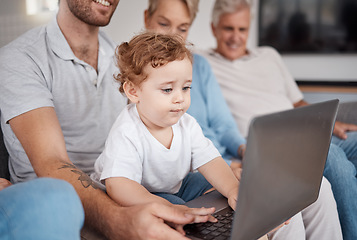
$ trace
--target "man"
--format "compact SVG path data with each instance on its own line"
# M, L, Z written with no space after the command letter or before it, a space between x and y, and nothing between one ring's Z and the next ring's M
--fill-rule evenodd
M116 70L113 61L115 44L98 28L108 24L120 0L61 0L56 20L46 26L32 30L0 50L0 99L1 121L4 138L10 157L9 165L12 182L20 182L43 176L63 179L72 184L81 200L85 211L85 224L92 227L110 239L184 239L182 225L191 222L194 214L200 216L201 221L206 221L214 209L170 208L156 204L151 204L128 208L120 207L93 183L87 174L93 171L94 162L102 150L109 130L117 115L126 104L127 99L119 94L112 78ZM177 231L163 223L168 221Z
M212 15L212 31L217 43L216 49L209 50L202 53L210 62L226 100L242 134L246 137L251 119L255 116L307 105L302 95L292 77L286 68L280 56L274 49L267 47L262 47L249 51L246 46L251 19L249 3L245 0L216 0ZM357 155L357 133L352 131L357 131L357 125L336 122L332 141L324 173L325 177L330 181L336 201L343 232L344 239L357 239L357 192L356 165L353 161Z

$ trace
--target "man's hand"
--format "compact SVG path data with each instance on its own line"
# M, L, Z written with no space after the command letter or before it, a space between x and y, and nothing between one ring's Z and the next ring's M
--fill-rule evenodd
M0 191L7 187L8 187L12 185L11 182L10 183L7 179L1 178L0 179Z
M347 135L346 132L351 131L357 131L357 125L353 124L344 123L337 121L336 120L333 132L333 134L343 140L347 139Z
M213 214L215 210L215 208L214 207L210 208L190 208L184 205L173 205L173 207L178 209L178 211L182 211L187 215L192 215L193 217L193 221L190 223L195 223L208 222L206 221L213 222L217 222L217 219L212 216L211 214Z
M154 203L149 203L151 204L138 205L131 207L123 207L121 210L121 214L116 217L122 219L117 222L124 222L121 220L125 219L124 225L119 225L117 230L120 232L121 236L116 236L116 239L129 239L138 240L142 239L153 240L151 239L160 240L189 240L184 235L183 225L194 222L196 216L202 216L201 220L207 221L210 215L214 212L214 208L204 208L196 209L173 207L162 204ZM170 225L166 224L165 222L169 223Z

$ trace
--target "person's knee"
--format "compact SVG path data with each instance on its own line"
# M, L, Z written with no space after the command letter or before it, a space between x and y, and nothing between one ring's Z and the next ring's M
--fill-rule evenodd
M338 146L332 143L331 142L330 146L326 162L325 168L325 172L328 171L332 171L336 173L340 172L338 171L343 171L348 163L346 155L343 150Z
M342 149L349 148L355 148L357 145L357 132L355 131L349 131L351 132L346 132L347 136L347 139L341 139L336 136L332 136L331 142L336 145L342 147Z
M68 220L67 217L77 219L77 221L83 223L84 219L84 211L79 197L74 189L71 184L63 180L46 178L40 178L36 180L38 195L36 198L36 201L44 202L42 206L47 206L48 208L41 207L41 209L49 211L58 216L62 216L64 218ZM40 200L37 198L41 198Z
M14 235L14 239L22 239L25 233L30 239L54 239L53 236L71 236L67 239L78 239L80 230L84 222L84 211L80 200L74 188L68 183L62 180L46 178L40 178L30 181L13 185L1 191L1 195L6 199L0 206L3 212L5 212L7 217L6 221L11 228L7 230Z
M327 158L327 160L326 164L329 165L337 165L338 162L346 157L344 151L338 146L332 143L331 142Z
M72 186L67 182L63 180L48 178L40 178L27 182L21 187L26 189L26 193L23 197L24 205L28 206L24 210L30 216L36 216L36 220L47 226L47 228L56 230L58 225L65 229L79 229L83 226L84 220L84 210L78 195Z
M351 179L355 178L356 170L351 162L348 160L346 155L342 148L334 144L331 144L326 162L324 173L324 174L332 184L334 186L334 182L345 181L347 181L344 179Z

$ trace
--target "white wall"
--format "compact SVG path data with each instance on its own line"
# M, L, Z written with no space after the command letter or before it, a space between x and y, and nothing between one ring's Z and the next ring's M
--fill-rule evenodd
M347 81L353 81L357 82L357 54L351 55L284 55L283 58L294 77L298 80ZM52 19L53 14L43 14L36 16L26 16L25 11L25 0L0 0L0 47L12 40L27 30L34 27L45 23ZM129 40L133 35L143 29L143 13L147 6L147 0L120 0L118 8L110 24L104 30L118 43ZM206 48L215 47L215 41L210 30L210 16L211 10L214 0L201 0L199 12L190 32L188 40L193 43L199 48ZM256 21L253 21L248 46L256 46L257 38L257 30Z
M144 29L144 11L147 7L148 0L121 0L118 6L118 8L112 19L111 23L104 29L113 39L119 43L123 41L128 41L134 34L139 32ZM209 48L215 46L215 40L211 33L210 26L210 15L214 0L200 0L199 11L195 20L190 30L188 41L189 41L199 48ZM254 31L251 32L252 40L256 40L256 35Z
M297 80L330 81L353 81L357 82L357 54L345 55L284 55L283 58L289 69L293 75ZM113 39L119 43L123 41L128 41L136 33L143 29L143 13L147 6L147 0L121 0L119 4L118 9L113 17L111 23L105 30ZM210 30L210 16L211 10L214 0L201 0L197 17L190 31L188 39L191 42L198 48L208 48L215 47L215 41ZM250 38L248 42L248 46L256 46L257 40L257 30L256 21L253 21L250 33ZM256 12L257 3L253 8Z

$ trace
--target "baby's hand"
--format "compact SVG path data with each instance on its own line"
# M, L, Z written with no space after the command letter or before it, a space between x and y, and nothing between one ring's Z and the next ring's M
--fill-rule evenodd
M237 162L232 162L230 166L235 176L238 180L239 181L241 180L242 168L242 164Z
M236 188L234 189L233 189L229 192L228 199L228 203L230 207L234 210L236 209L236 204L238 196L238 189Z

